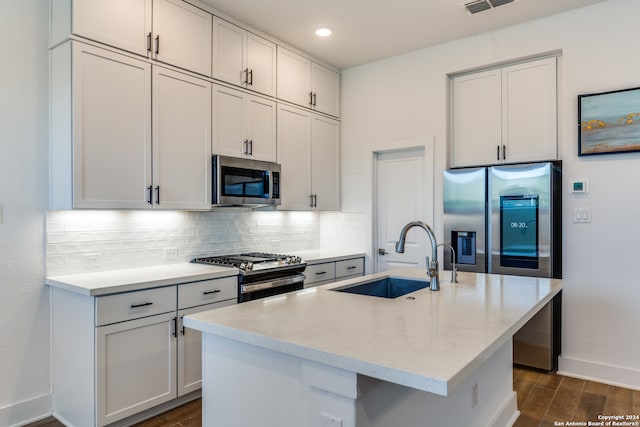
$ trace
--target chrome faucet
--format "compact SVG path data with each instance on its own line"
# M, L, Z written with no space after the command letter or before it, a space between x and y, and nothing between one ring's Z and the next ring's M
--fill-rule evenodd
M429 256L426 257L426 262L427 272L430 279L430 291L440 291L439 280L439 267L437 257L437 246L438 246L434 232L429 225L421 221L414 221L405 225L401 231L399 239L396 243L395 248L396 252L400 253L404 253L405 241L408 231L413 227L419 227L425 230L431 242L432 251L431 262L429 262Z
M444 242L439 244L436 246L441 246L446 247L450 249L452 254L452 268L451 283L457 283L457 278L456 259L455 250L451 244Z

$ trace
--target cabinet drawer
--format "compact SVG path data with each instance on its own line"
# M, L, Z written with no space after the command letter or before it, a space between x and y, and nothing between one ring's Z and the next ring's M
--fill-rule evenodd
M227 300L236 300L238 295L238 275L224 278L184 284L178 286L178 309L182 309Z
M335 274L336 278L342 278L348 276L355 276L364 274L364 260L365 259L361 258L348 259L350 260L337 261L335 264L336 273Z
M335 262L328 262L330 263L325 263L310 265L308 265L305 271L306 278L304 284L306 285L317 282L324 281L330 281L335 279Z
M96 326L131 320L158 314L170 312L176 310L176 286L165 287L99 297L96 298L95 320Z

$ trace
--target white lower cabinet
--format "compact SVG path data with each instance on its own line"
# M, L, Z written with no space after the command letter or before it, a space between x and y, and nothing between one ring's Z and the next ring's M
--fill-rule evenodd
M52 356L53 378L53 415L67 426L82 426L129 425L143 418L140 413L147 410L151 411L159 405L191 400L196 397L201 385L201 341L200 332L183 327L183 316L237 303L237 275L223 278L95 297L80 294L52 287Z
M305 287L311 287L321 285L364 275L364 257L357 257L349 259L337 261L326 262L308 265L305 271L306 278L304 284Z
M97 425L106 425L168 401L176 397L176 361L175 312L114 324L96 328L96 339Z

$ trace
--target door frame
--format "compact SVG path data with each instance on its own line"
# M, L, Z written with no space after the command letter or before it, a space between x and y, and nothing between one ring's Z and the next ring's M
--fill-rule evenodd
M371 240L368 245L371 251L371 257L374 274L379 271L377 251L378 231L378 217L377 210L378 196L377 185L378 181L377 164L378 155L386 153L419 150L423 150L424 154L424 161L425 169L430 167L431 173L425 170L423 186L425 190L431 189L432 197L429 201L425 197L423 209L425 213L431 215L432 225L435 220L434 201L434 169L435 165L434 150L434 136L425 136L427 137L390 140L374 144L369 147L369 152L370 160L369 165L370 169L369 173L372 192L371 203Z

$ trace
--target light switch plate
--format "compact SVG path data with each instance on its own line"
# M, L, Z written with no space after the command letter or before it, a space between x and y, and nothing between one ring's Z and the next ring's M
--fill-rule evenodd
M589 207L579 207L573 209L573 222L576 223L590 223L591 221L591 208Z

